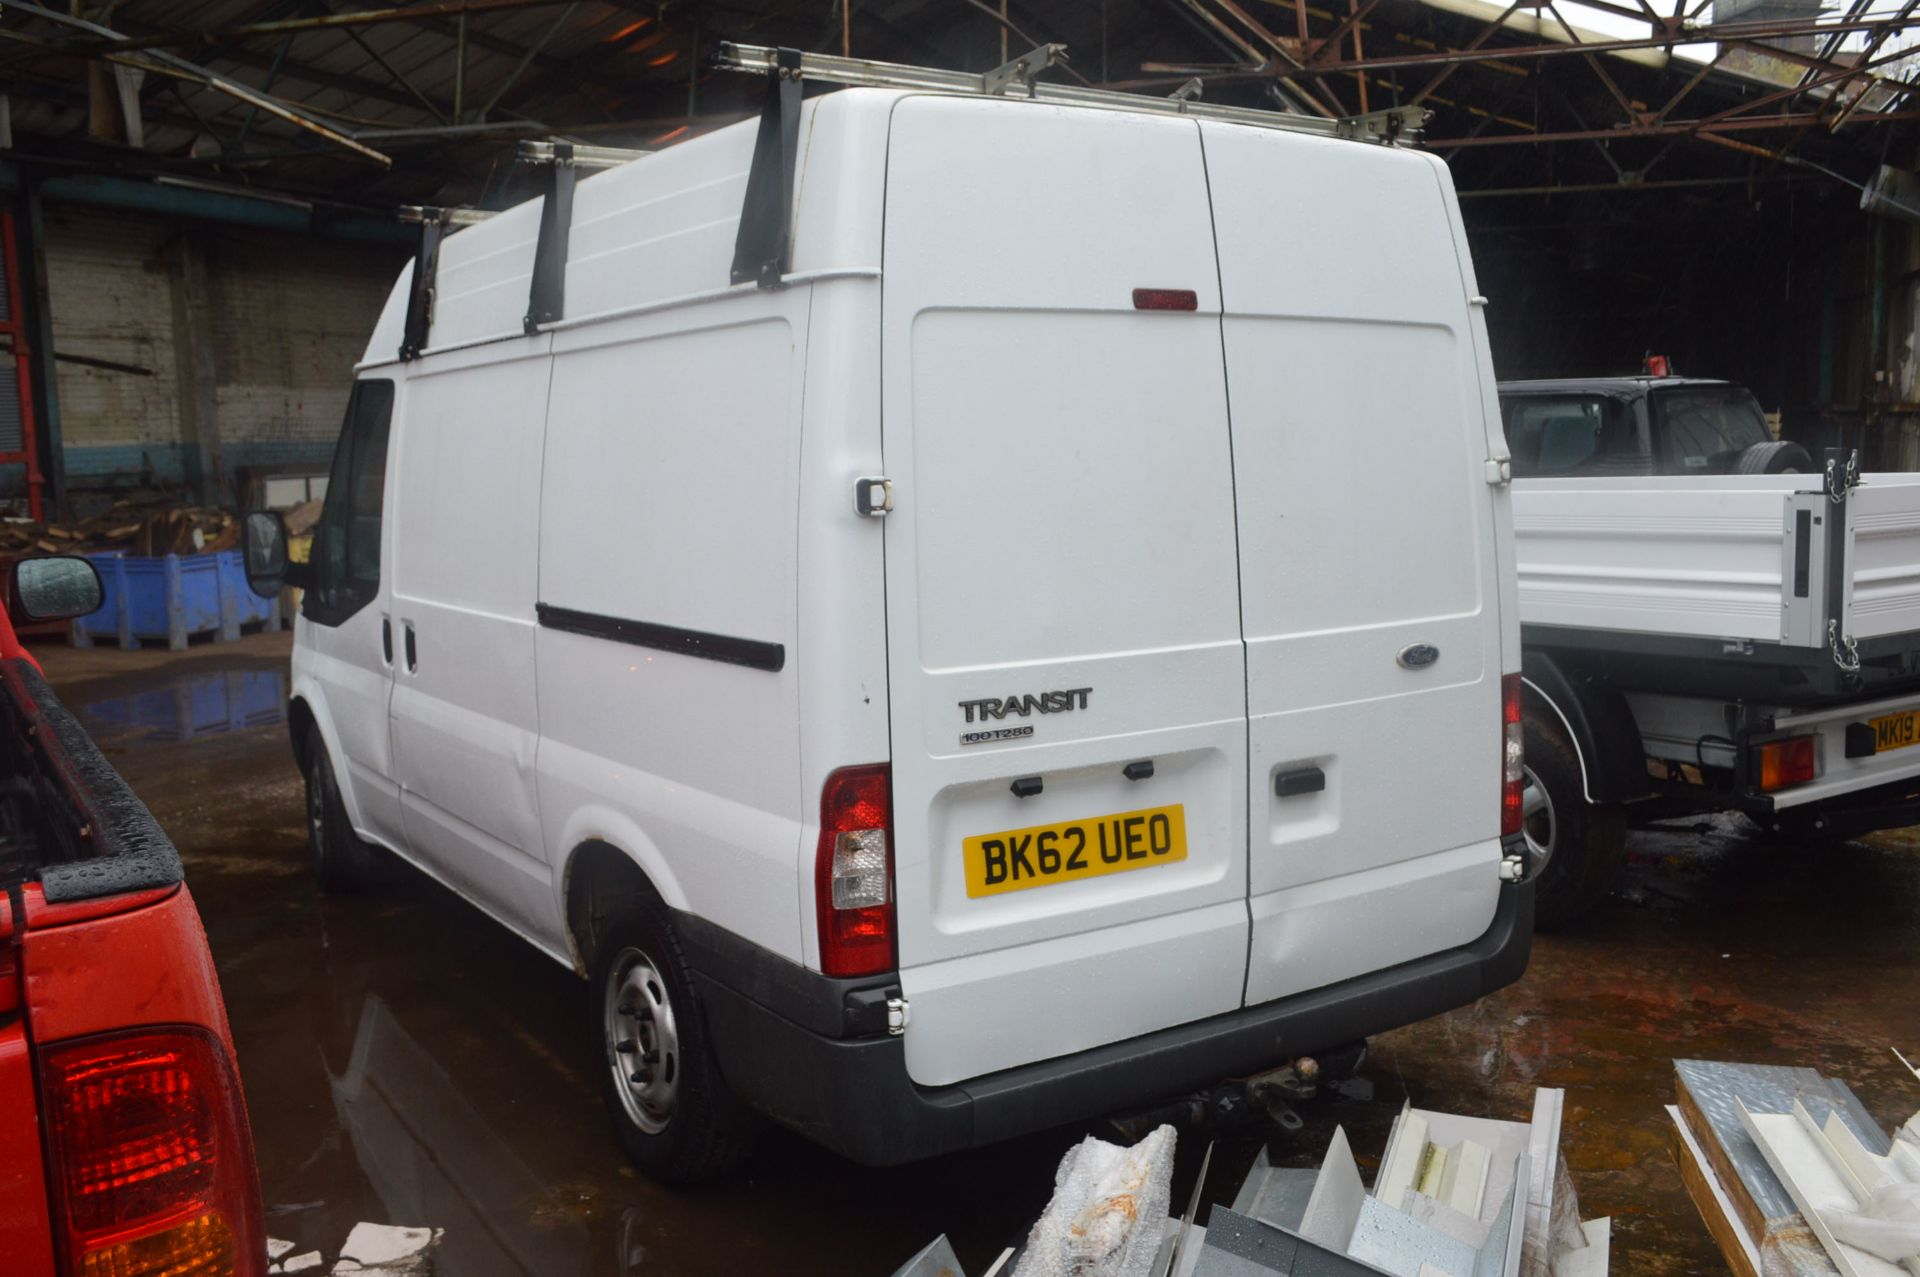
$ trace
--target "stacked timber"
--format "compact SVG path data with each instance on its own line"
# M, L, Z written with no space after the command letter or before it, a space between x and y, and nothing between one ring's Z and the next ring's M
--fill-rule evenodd
M39 523L23 520L0 520L0 557L18 557L36 554L67 554L117 551L139 557L209 553L237 548L240 538L239 522L232 514L218 509L185 505L168 496L156 495L123 497L99 514L66 523Z

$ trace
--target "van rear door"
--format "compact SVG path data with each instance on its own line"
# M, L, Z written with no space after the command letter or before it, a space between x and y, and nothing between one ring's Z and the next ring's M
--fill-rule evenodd
M1490 448L1484 378L1442 165L1426 155L1267 129L1201 122L1224 291L1223 333L1231 409L1248 678L1252 936L1246 998L1250 1005L1329 984L1472 941L1491 924L1498 897L1502 654L1494 490L1485 481Z
M895 109L890 135L883 282L883 450L897 505L885 524L898 938L901 986L912 1007L905 1062L916 1082L941 1085L1238 1008L1246 958L1246 734L1231 461L1221 360L1218 279L1199 137L1193 121L947 97L905 97Z

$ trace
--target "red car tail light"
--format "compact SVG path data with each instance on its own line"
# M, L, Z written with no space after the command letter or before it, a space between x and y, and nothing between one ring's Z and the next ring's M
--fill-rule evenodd
M202 1030L181 1028L120 1033L49 1048L41 1056L42 1089L47 1108L50 1188L70 1277L257 1277L265 1263L257 1178L239 1085L220 1042Z
M1521 833L1524 817L1524 792L1525 784L1522 712L1522 680L1520 674L1509 674L1502 678L1502 729L1503 774L1501 832L1503 836Z
M880 764L842 768L830 774L823 787L821 827L816 860L816 901L822 974L839 977L879 974L896 966L889 766Z
M1814 779L1818 774L1817 736L1807 735L1764 743L1754 750L1760 791L1771 792Z

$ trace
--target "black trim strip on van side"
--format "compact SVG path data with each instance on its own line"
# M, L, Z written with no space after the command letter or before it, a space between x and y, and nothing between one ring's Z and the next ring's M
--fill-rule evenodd
M539 624L543 627L777 673L784 668L786 653L784 645L575 610L537 602L536 611Z

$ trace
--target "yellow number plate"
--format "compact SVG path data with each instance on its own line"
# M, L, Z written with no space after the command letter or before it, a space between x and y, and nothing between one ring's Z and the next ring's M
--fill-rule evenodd
M1920 711L1907 711L1873 719L1870 724L1875 734L1875 752L1884 752L1920 743Z
M1183 805L1166 806L971 837L962 840L968 897L979 897L1182 861L1188 857Z

